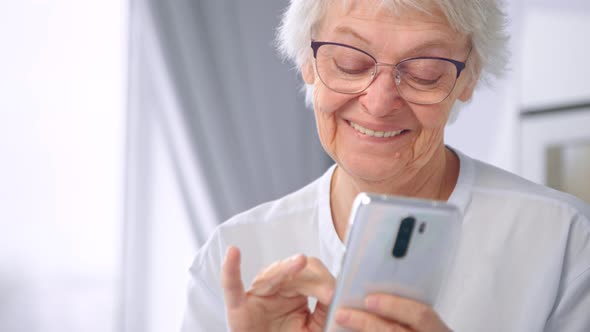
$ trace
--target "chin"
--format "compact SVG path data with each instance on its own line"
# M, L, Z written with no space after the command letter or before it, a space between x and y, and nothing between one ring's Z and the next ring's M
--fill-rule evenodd
M401 172L402 165L400 164L401 160L392 157L388 158L376 158L354 158L350 160L342 160L337 163L347 174L355 180L358 180L369 183L381 183L386 181L390 181L400 174Z

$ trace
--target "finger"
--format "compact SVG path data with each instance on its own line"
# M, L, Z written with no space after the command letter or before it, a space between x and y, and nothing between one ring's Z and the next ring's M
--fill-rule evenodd
M225 259L222 268L222 287L224 291L224 297L227 308L232 309L239 306L245 298L245 295L241 275L240 263L241 257L239 249L231 245L227 250Z
M317 299L317 303L311 318L311 325L319 326L318 330L323 330L329 311L329 305L331 304L336 282L335 278L320 260L316 258L310 258L310 262L307 264L310 266L309 270L313 272L313 276L300 275L306 282L301 287L301 292Z
M252 283L252 287L261 288L259 287L265 286L269 283L275 284L279 284L282 280L290 278L303 269L306 263L306 256L299 254L273 263L257 275Z
M392 321L389 321L380 317L365 311L350 309L340 309L336 312L335 319L336 323L340 326L349 329L362 332L369 331L398 332L410 332L410 330L402 325Z
M388 294L371 294L365 300L365 304L368 311L376 314L386 319L395 321L407 326L416 331L449 331L436 312L429 306L420 302L405 298Z
M290 280L302 270L304 269L308 259L303 254L298 254L287 259L276 262L271 265L256 276L248 293L259 296L268 296L276 294L280 289L282 284L287 281Z
M283 261L275 263L258 275L255 280L249 293L261 296L268 296L280 292L281 296L290 297L301 295L317 298L320 310L322 305L326 306L330 304L335 284L335 279L329 271L319 259L313 257L305 258L306 262L302 264L303 269L295 268L285 275L283 271L287 270L287 264Z
M327 320L329 309L329 305L322 303L318 300L309 321L309 326L311 331L319 331L324 330L324 327Z
M321 261L314 257L309 257L305 268L294 277L291 283L290 287L302 295L314 297L318 300L318 308L329 305L331 303L336 281L334 277Z

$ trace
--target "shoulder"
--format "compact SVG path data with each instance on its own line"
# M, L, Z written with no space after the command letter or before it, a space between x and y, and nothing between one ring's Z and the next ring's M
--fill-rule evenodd
M207 241L197 252L190 269L191 280L189 289L188 310L185 316L184 330L194 329L211 331L224 330L224 307L222 302L223 294L220 284L221 276L221 268L227 247L231 245L237 246L242 251L242 279L247 285L259 269L278 259L286 257L290 251L298 252L297 246L306 246L306 237L301 236L301 232L307 235L317 218L313 218L321 204L326 204L321 198L329 184L333 170L333 166L323 176L304 187L279 199L259 205L247 211L238 214L216 227Z
M590 299L590 205L573 196L527 180L519 176L480 161L471 159L473 174L470 204L465 216L473 228L485 234L480 235L478 245L480 249L492 250L504 260L526 257L526 266L530 267L535 261L548 269L540 268L547 279L552 273L557 277L560 296L583 281L585 285L576 289L579 294L585 294L586 299ZM523 260L515 260L514 265L522 264ZM499 252L510 252L507 257Z
M308 229L318 219L314 217L321 204L326 204L321 197L329 184L333 170L333 166L322 176L304 187L279 199L261 204L253 208L232 217L216 227L206 243L199 249L191 268L192 273L204 269L217 271L221 263L227 246L232 245L238 246L244 251L260 251L273 243L266 240L270 237L284 237L289 234L294 235L293 231ZM281 247L274 243L275 247Z
M551 248L560 254L563 266L563 282L568 282L575 279L590 268L590 206L586 203L572 195L562 192L534 183L514 174L488 164L474 160L474 180L472 192L472 207L479 210L474 214L493 222L496 227L508 226L504 230L525 234L521 240L527 242L532 248L532 242L544 248ZM507 239L515 235L506 235Z
M474 195L484 196L490 199L498 199L509 205L521 204L523 208L557 209L567 211L572 215L585 221L590 231L590 206L575 196L529 181L517 175L483 162L472 159L474 166L475 176L472 190Z
M251 225L272 223L283 222L291 216L304 214L317 208L318 202L318 197L324 175L304 187L281 198L261 204L248 210L234 216L223 223L218 228L222 232L232 228L244 225L252 226Z

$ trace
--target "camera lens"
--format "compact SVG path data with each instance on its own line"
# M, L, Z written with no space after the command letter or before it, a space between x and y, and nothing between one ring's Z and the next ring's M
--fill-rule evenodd
M426 228L426 224L427 223L423 222L419 225L419 230L418 228L419 233L422 233L420 234L424 233L424 232Z
M400 225L394 245L392 253L394 257L399 258L404 257L406 254L410 240L416 221L414 217L406 217L401 221Z

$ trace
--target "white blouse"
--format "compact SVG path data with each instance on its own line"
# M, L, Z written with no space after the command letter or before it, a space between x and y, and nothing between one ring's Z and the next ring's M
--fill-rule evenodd
M590 206L571 196L527 181L517 176L466 156L455 150L460 160L460 172L457 185L448 201L460 208L464 215L462 236L448 284L443 290L434 308L453 331L572 331L590 331ZM330 208L330 181L336 166L332 166L323 176L305 187L276 201L266 203L235 216L218 227L205 245L199 250L190 270L191 279L188 294L188 302L182 332L227 331L222 290L220 286L220 271L226 248L232 244L242 250L242 276L246 288L259 271L273 262L298 253L318 257L336 277L345 248L338 237L333 225Z

